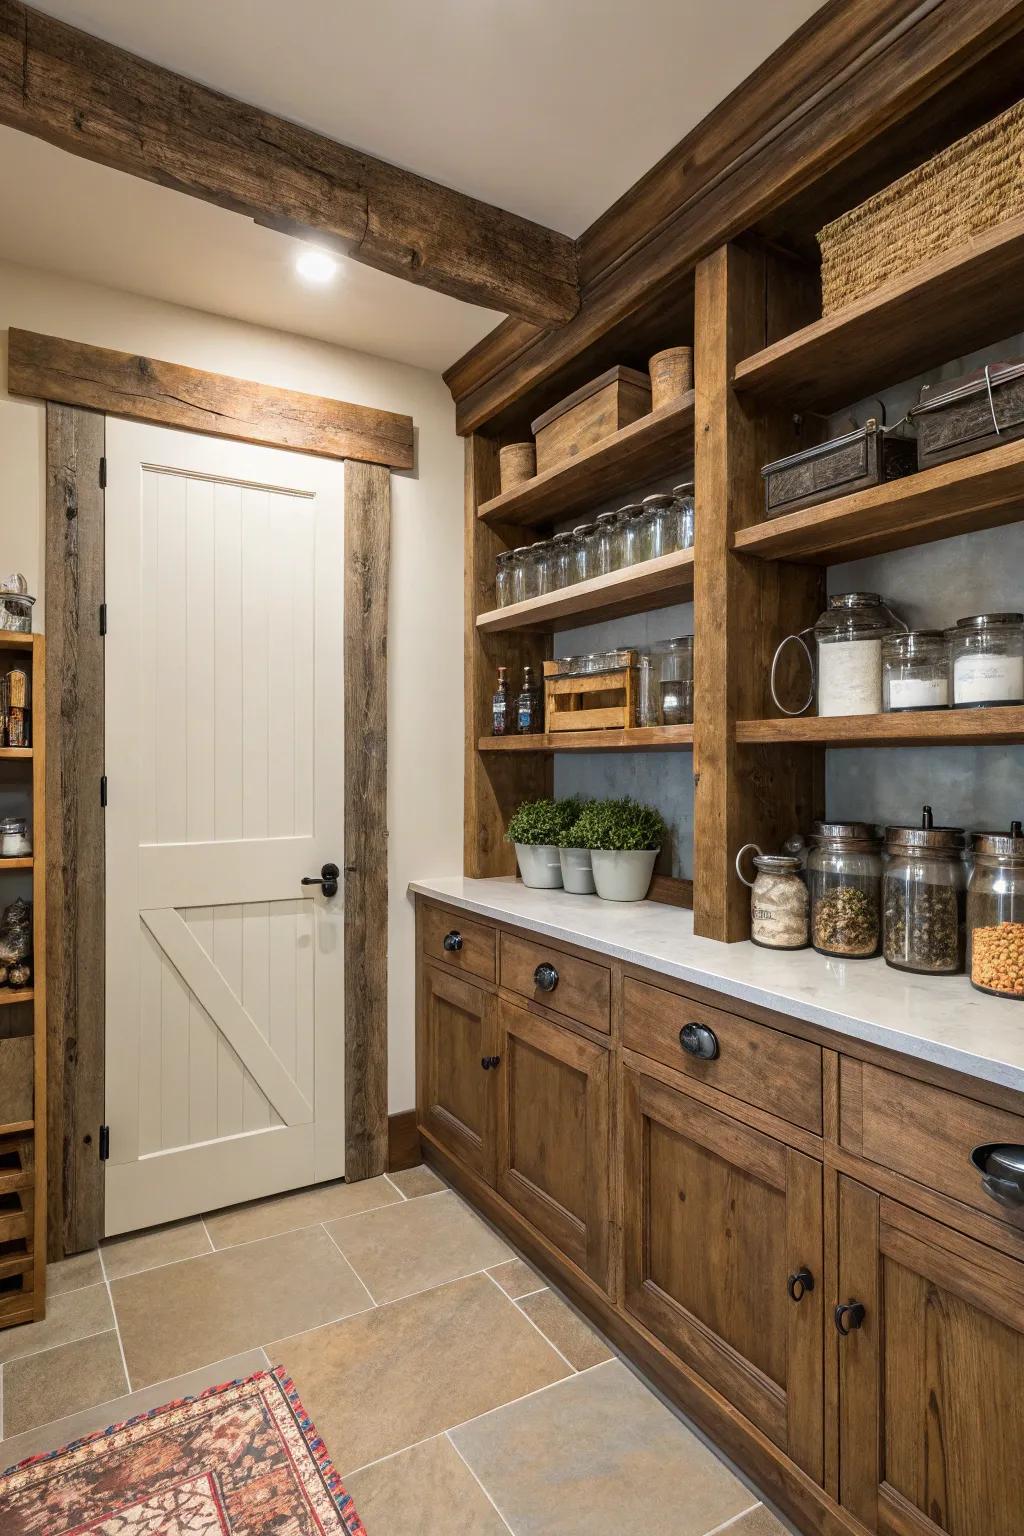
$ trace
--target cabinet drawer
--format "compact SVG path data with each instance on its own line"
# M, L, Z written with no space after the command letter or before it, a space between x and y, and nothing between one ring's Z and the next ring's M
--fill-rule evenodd
M538 942L524 940L501 933L501 985L566 1017L605 1033L610 1032L610 968L565 954ZM554 973L554 979L548 971L540 979L553 982L549 987L541 987L536 974L540 967L549 967Z
M931 1085L873 1065L844 1057L841 1064L840 1105L840 1139L843 1146L878 1164L993 1217L1024 1230L1024 1207L1012 1208L1001 1205L983 1188L979 1171L970 1160L974 1148L991 1143L1024 1144L1024 1117L987 1105L950 1090Z
M493 982L496 978L496 937L495 930L452 913L424 905L421 920L421 945L424 956L461 970L481 979ZM447 948L445 943L446 937L450 941Z
M709 1086L820 1135L822 1128L822 1066L819 1046L684 996L626 977L623 990L623 1044ZM712 1034L717 1053L710 1059L690 1054L682 1045L681 1032L691 1023Z

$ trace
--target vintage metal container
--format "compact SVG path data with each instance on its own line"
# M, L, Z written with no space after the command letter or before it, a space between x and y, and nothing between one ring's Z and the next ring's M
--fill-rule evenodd
M911 474L917 468L917 449L912 439L899 435L896 429L886 429L872 417L865 425L834 439L765 465L762 470L765 485L766 517L772 517L842 496Z
M1024 436L1024 361L992 363L948 383L922 387L919 403L907 412L916 429L918 465L922 468L968 456L985 449Z

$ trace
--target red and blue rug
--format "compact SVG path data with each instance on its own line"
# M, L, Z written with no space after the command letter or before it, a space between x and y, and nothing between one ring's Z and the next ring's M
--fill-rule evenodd
M282 1367L166 1405L46 1455L29 1459L0 1477L0 1531L6 1536L194 1536L367 1536L324 1446Z

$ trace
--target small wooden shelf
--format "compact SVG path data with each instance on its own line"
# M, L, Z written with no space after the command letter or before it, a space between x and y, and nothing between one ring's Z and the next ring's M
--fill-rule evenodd
M1016 440L965 458L936 466L909 477L757 523L736 533L733 543L737 551L767 559L795 559L828 565L1017 521L1024 517L1024 440Z
M479 737L478 748L481 752L548 753L559 751L630 751L690 749L693 743L693 725L546 733L533 736Z
M0 630L0 650L11 650L19 652L29 652L33 650L36 638L35 634L4 630Z
M1024 216L1004 222L963 246L940 255L828 317L805 327L740 362L734 372L735 389L751 396L777 398L795 406L813 405L824 411L832 410L1010 335L1020 330L1020 293L1024 270Z
M34 860L32 856L25 857L5 858L0 858L0 870L30 870L34 868Z
M477 630L487 633L518 630L547 632L693 600L694 550L690 548L577 584L559 591L481 614L476 619Z
M30 760L33 756L33 748L23 748L0 747L0 759L7 760Z
M34 988L15 989L5 988L0 988L0 1007L9 1006L32 1001L34 997Z
M906 712L844 717L803 717L737 721L736 739L739 744L782 744L803 743L839 747L957 745L967 746L1024 743L1024 706L1012 706L977 709Z
M584 511L644 481L654 481L687 465L693 457L694 396L691 390L680 402L653 412L597 443L564 466L541 473L530 480L479 505L478 516L485 521L517 525L536 525Z

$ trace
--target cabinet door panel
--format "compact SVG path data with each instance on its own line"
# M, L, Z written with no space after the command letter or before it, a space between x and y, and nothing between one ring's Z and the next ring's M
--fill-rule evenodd
M822 1171L820 1163L628 1067L624 1075L624 1226L626 1307L816 1479L821 1480L823 1443L822 1270ZM787 1279L805 1267L815 1283L797 1302L789 1298Z
M483 1068L482 1062L495 1054L494 995L425 964L422 971L418 1060L418 1097L420 1124L471 1170L494 1182L493 1072Z
M609 1057L607 1050L506 1001L499 1009L499 1067L497 1071L497 1188L504 1198L603 1287L607 1287L610 1207Z

